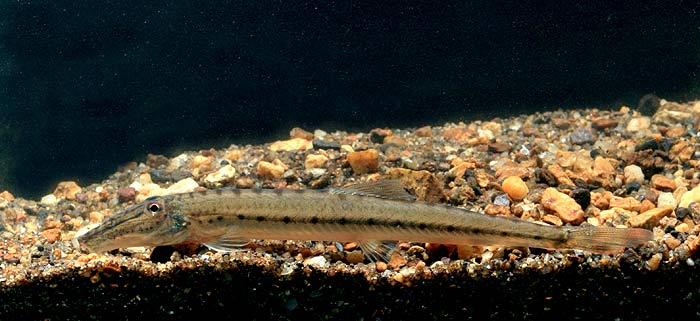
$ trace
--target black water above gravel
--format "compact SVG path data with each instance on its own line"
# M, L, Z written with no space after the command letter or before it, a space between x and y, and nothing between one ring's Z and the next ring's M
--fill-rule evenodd
M414 287L390 286L383 282L370 286L364 276L338 275L333 277L317 272L305 276L297 275L281 280L257 267L244 267L238 270L216 271L211 268L177 272L166 278L147 278L127 271L94 284L87 278L70 275L7 289L1 293L0 316L2 320L91 320L195 320L210 316L219 315L228 320L480 320L490 319L511 320L675 320L694 320L700 313L700 279L694 269L686 267L663 271L642 271L626 268L621 271L574 267L547 275L533 274L475 280L458 274L415 283Z
M282 138L291 127L366 130L375 127L406 127L470 119L481 119L562 108L589 106L618 108L621 103L635 107L640 97L651 92L665 98L685 100L699 95L698 78L700 29L696 4L689 2L591 2L566 4L476 1L404 2L322 1L236 1L227 3L174 1L107 1L6 1L0 5L0 190L9 189L21 196L36 198L53 190L58 180L77 179L81 185L101 181L126 161L143 160L147 152L175 154L186 148L199 149L239 142L253 143Z

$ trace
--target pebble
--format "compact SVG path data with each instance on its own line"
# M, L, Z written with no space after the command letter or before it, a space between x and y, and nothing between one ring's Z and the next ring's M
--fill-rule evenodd
M260 176L264 178L271 179L276 179L282 177L286 169L283 165L274 164L266 161L260 161L257 166L257 171Z
M660 265L661 262L663 257L661 253L655 253L650 259L646 261L646 266L649 270L653 271L657 270Z
M40 203L48 206L52 206L58 203L58 199L55 195L51 194L49 194L44 196L43 196L40 201Z
M225 183L230 181L236 176L236 171L234 167L228 164L211 173L210 173L205 177L204 181L205 185L210 187L217 188L226 185Z
M574 182L568 177L566 173L560 166L556 164L552 164L547 167L547 171L553 175L558 183L562 185L573 186L575 186Z
M684 223L681 223L675 227L675 231L682 233L686 233L689 232L690 228L688 224Z
M633 197L626 197L624 198L616 196L612 196L609 201L609 208L619 208L624 209L630 211L634 211L639 212L641 207L641 202Z
M377 170L379 166L379 152L374 149L370 149L363 151L350 153L347 157L348 162L351 167L355 173L360 174L364 174L373 171Z
M9 191L6 190L0 193L0 204L2 204L4 202L10 202L14 201L15 198L14 197Z
M549 187L543 193L541 199L541 203L545 208L555 212L561 219L565 223L570 223L577 224L583 221L584 213L580 205L572 198L566 194L559 192L555 188Z
M61 232L60 228L51 228L45 230L41 232L41 236L46 239L49 243L53 243L60 239L61 233Z
M676 189L677 185L675 181L666 177L660 174L656 174L651 177L651 186L659 190L666 191L672 191Z
M173 184L164 190L162 195L168 195L193 192L200 185L192 178L187 178L179 181Z
M634 134L634 133L638 132L643 131L650 128L651 124L651 120L650 117L642 116L644 117L637 117L631 118L626 127L626 131L627 131Z
M672 193L668 192L663 192L659 194L657 198L657 207L671 207L675 208L676 206L676 200Z
M303 129L298 127L295 127L290 130L289 136L293 138L299 138L310 141L314 139L314 134Z
M558 226L562 226L563 224L562 220L557 216L549 214L547 214L543 216L542 221L549 224Z
M137 193L135 188L131 187L123 187L118 189L118 199L120 203L127 203L133 201L134 201L135 198Z
M689 191L685 192L681 197L678 207L685 207L685 208L689 207L689 204L693 202L700 202L700 185L699 185Z
M314 139L312 143L314 149L328 149L339 150L341 149L341 145L339 143L331 141L327 141L318 139Z
M313 148L313 144L311 140L300 138L291 138L293 139L283 141L279 141L272 143L269 147L270 150L275 152L284 151L295 151L299 150L303 151L308 150Z
M664 217L670 215L673 211L673 207L662 207L660 208L655 208L644 212L638 215L632 217L628 220L627 224L631 227L635 227L642 228L651 229Z
M672 250L677 248L681 243L681 241L676 238L671 236L671 237L666 238L665 237L664 242L668 248Z
M306 266L310 266L318 268L326 268L330 265L329 264L327 260L324 256L320 255L321 256L316 256L308 258L303 261L303 265Z
M92 223L99 223L103 221L104 219L104 214L100 213L102 212L95 211L93 211L89 213L89 222Z
M397 252L393 252L389 260L388 264L387 264L389 268L393 269L397 269L407 264L407 262L405 258L401 253Z
M517 176L512 176L505 179L502 184L502 188L505 193L513 199L519 201L523 199L527 196L529 192L529 188L521 178Z
M364 256L361 250L356 250L347 252L345 259L349 263L360 263L364 261Z
M634 165L629 165L624 168L624 172L625 182L629 184L630 183L637 183L641 184L644 183L644 175L642 170L640 166Z
M617 120L605 117L597 117L592 120L591 126L596 129L603 129L616 127L618 123Z
M57 198L64 198L70 200L76 200L76 194L80 192L82 189L76 182L72 181L65 181L59 183L53 193Z
M579 128L569 135L571 143L579 145L588 144L593 144L597 139L596 131L591 128Z
M432 135L432 127L430 126L423 126L425 127L418 128L415 132L416 135L420 137L431 137Z
M191 164L191 168L194 170L199 170L199 172L204 171L211 169L211 168L214 158L210 156L198 155L196 155L192 160Z
M324 168L329 159L325 156L320 154L309 154L308 156L307 154L305 161L304 160L304 165L306 169L317 168Z

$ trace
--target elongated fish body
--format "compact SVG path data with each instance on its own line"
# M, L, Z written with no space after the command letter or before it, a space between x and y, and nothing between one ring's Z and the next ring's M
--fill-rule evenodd
M563 227L542 225L514 218L486 215L446 205L416 201L395 181L388 180L326 190L301 190L221 189L149 198L141 204L131 207L112 217L98 227L79 237L79 242L92 251L104 251L122 247L166 245L197 241L217 250L232 250L254 239L341 241L371 242L393 240L450 244L491 245L508 247L573 248L601 253L617 252L627 247L636 247L652 239L652 233L648 230L632 228Z

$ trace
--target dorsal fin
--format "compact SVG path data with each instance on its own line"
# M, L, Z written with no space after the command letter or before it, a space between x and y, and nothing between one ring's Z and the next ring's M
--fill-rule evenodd
M381 181L366 182L354 184L348 186L337 188L332 188L328 191L333 194L343 194L356 195L380 198L401 200L410 201L415 201L415 197L407 192L401 185L399 180L379 180Z

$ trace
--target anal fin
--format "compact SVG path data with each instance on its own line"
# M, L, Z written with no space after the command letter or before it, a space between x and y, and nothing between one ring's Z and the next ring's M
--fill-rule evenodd
M388 262L392 254L397 248L397 241L387 241L367 240L364 241L357 241L358 244L362 250L365 257L369 260L373 262L381 261Z

